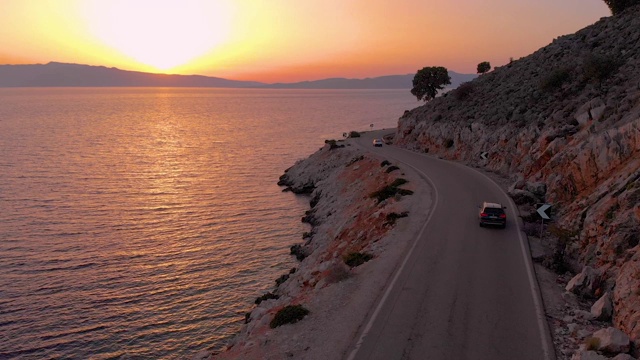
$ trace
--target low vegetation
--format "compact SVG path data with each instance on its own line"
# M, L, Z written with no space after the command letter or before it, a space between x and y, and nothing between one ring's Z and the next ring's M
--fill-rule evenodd
M387 214L386 218L385 225L390 226L394 226L397 220L397 219L401 218L408 217L408 213L409 212L405 211L401 213L396 213L394 212Z
M595 82L601 85L603 81L612 76L616 72L623 62L616 58L605 56L592 54L584 59L583 68L583 74L588 81Z
M350 160L345 166L348 167L355 163L359 161L364 160L364 156L362 154L361 156L355 157Z
M329 150L331 150L339 148L343 148L346 146L342 144L337 144L337 141L332 139L333 140L325 140L325 144L328 144L329 146Z
M409 195L413 194L413 191L399 188L399 186L404 185L408 181L402 178L396 178L392 183L387 185L379 190L376 191L370 194L369 198L375 198L378 204L379 203L398 194L402 196Z
M289 272L288 274L284 274L275 280L276 284L276 286L279 286L287 280L289 279L290 275L296 272L296 268L292 268Z
M603 0L607 5L610 9L613 15L616 15L620 13L631 6L640 5L640 0Z
M461 84L458 88L454 90L453 94L456 99L462 101L467 99L470 97L474 90L474 84L471 82L466 82ZM436 121L435 118L434 121Z
M567 245L577 236L577 232L572 231L553 225L549 227L549 232L556 240L553 254L544 261L543 265L559 274L563 274L571 269L567 261L566 254Z
M372 259L373 255L366 253L357 252L353 252L348 254L343 257L345 264L352 268L355 267L359 266Z
M585 339L585 344L586 350L596 350L598 349L600 345L600 341L598 338L594 337L589 337Z
M385 172L388 173L390 173L396 170L400 170L398 169L400 168L394 165L393 165L389 167L388 167Z
M279 299L279 296L270 292L267 292L261 296L257 298L256 297L255 304L257 305L261 303L263 301L271 299Z
M309 314L309 310L298 304L299 305L289 305L285 307L278 311L270 323L270 328L275 328L282 325L293 323L295 323L301 320L307 315Z
M348 137L353 138L357 138L361 136L359 132L355 131L351 131L348 136Z
M541 90L548 92L554 91L560 88L563 84L567 82L571 79L571 75L569 69L565 68L560 68L555 70L554 70L547 76L541 81L540 86Z

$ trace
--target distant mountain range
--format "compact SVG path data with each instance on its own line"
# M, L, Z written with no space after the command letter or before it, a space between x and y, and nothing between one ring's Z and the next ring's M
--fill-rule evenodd
M98 66L52 62L46 64L22 65L0 65L0 87L211 87L234 88L329 89L411 89L414 74L398 75L393 75L361 79L333 78L314 81L307 81L291 83L277 83L271 84L252 81L238 81L215 77L196 75L176 75L158 74L123 70ZM455 88L461 83L474 79L477 74L460 74L449 70L452 84L447 88Z

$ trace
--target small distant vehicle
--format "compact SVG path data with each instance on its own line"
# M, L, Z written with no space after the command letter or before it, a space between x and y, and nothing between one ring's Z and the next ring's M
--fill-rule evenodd
M505 228L506 226L507 217L505 211L506 207L498 203L487 202L483 202L479 207L479 227L490 226L497 226L501 228Z
M377 147L381 147L383 146L383 142L382 139L373 139L373 146Z

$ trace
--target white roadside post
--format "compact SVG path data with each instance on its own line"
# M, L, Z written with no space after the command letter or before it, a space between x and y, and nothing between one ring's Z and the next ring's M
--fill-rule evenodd
M537 213L541 216L541 225L540 236L540 240L542 243L543 234L543 230L544 220L550 220L550 218L546 212L551 206L550 204L543 204L537 209Z

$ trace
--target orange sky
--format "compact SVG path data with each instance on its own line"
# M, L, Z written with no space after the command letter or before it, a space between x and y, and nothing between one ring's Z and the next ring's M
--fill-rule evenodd
M572 33L611 13L602 0L392 0L0 0L0 64L63 62L108 66L128 70L185 74L199 74L233 79L272 82L286 82L337 77L357 78L412 73L425 66L444 66L456 72L475 73L478 62L489 61L495 67L531 53L561 35Z

